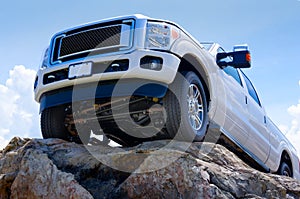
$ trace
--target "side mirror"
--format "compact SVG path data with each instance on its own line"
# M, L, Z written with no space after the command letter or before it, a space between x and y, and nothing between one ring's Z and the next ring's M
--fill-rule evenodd
M217 64L222 68L224 68L228 66L231 66L235 68L250 68L251 66L251 56L249 51L247 50L241 50L243 51L238 51L226 53L227 52L218 53L217 56Z

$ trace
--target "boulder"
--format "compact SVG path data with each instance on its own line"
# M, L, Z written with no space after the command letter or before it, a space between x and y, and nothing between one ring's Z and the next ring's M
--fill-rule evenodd
M125 148L118 147L81 145L57 139L24 139L16 137L12 139L8 146L0 152L0 198L102 198L188 198L292 198L300 198L300 182L292 178L260 172L248 166L234 154L221 145L207 142L201 143L189 143L170 141L166 140L146 142L137 146Z

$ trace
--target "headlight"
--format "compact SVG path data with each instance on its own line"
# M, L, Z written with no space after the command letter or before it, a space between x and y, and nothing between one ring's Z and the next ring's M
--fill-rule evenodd
M165 23L153 22L148 22L147 27L147 32L145 46L150 49L159 49L168 50L176 39L179 37L179 33L178 29L170 25Z
M46 49L43 55L41 64L40 68L43 69L47 68L49 63L49 56L50 58L49 53L49 47L47 48Z

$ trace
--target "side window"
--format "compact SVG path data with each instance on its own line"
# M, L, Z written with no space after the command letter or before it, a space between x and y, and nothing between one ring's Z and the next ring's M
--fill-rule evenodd
M231 76L242 86L242 83L238 72L237 69L236 69L232 67L229 66L223 69L225 73L226 73Z
M260 107L261 105L261 104L256 91L253 85L246 75L242 72L243 76L245 80L248 91L251 97L257 102Z
M238 69L236 69L232 67L229 66L223 69L223 71L227 74L232 77L242 86L242 84L241 79L237 70ZM221 52L225 52L225 50L224 49L220 47L217 51L219 52L217 53Z

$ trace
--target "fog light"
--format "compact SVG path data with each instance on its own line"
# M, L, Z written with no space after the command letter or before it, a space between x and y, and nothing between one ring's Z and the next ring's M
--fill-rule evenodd
M142 58L140 62L140 67L146 69L160 71L162 69L163 59L158 57L146 56Z

